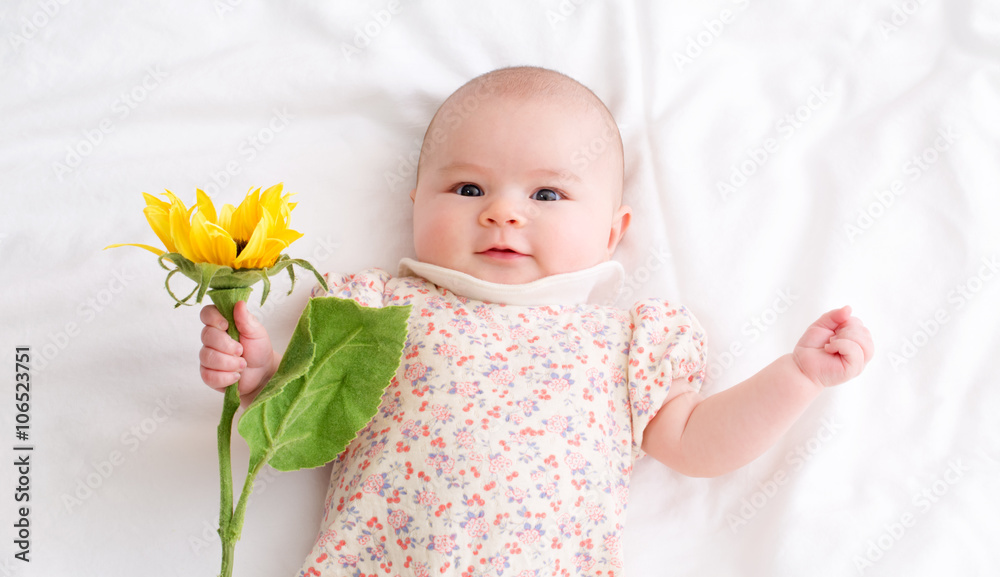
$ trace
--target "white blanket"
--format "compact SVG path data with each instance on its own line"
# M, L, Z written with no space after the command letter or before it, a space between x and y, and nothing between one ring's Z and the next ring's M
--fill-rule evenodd
M423 131L439 103L466 80L500 66L531 63L563 71L592 88L609 105L621 127L627 153L627 201L636 211L634 222L616 256L630 275L626 300L660 294L685 303L706 327L711 354L708 394L729 388L791 349L807 325L829 309L849 303L874 334L877 355L860 378L825 393L769 452L738 472L712 479L683 478L648 458L635 466L625 543L627 576L987 575L1000 568L1000 450L997 358L1000 348L1000 8L995 1L763 2L528 1L331 3L228 0L147 3L36 0L5 3L0 10L0 200L0 354L5 358L0 410L0 576L216 575L220 558L215 430L221 397L200 382L198 308L173 309L154 256L136 248L100 249L114 242L158 243L142 216L142 193L170 189L190 204L199 186L220 202L237 203L248 188L278 183L298 194L292 225L306 235L288 251L327 270L390 269L412 252L409 192ZM316 535L329 471L263 472L237 549L236 576L295 576ZM283 351L312 283L306 279L286 298L287 280L277 280L269 303L255 309ZM14 359L17 346L31 347L29 439L18 441ZM233 445L236 486L246 470L247 446L236 436ZM15 558L20 519L26 519L30 564ZM23 478L14 462L29 453L30 473Z

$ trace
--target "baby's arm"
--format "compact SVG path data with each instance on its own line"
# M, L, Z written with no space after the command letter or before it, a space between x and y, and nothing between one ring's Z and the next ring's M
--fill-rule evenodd
M849 380L860 373L873 354L873 343L869 332L857 318L851 317L849 306L826 313L809 327L790 355L784 355L747 380L721 393L705 398L692 391L681 394L667 402L647 426L641 449L666 465L686 475L702 477L717 476L734 470L752 461L773 445L824 389Z
M238 380L242 406L247 406L273 375L280 361L280 355L273 350L269 337L264 327L250 313L245 302L238 302L234 309L234 320L240 333L240 342L235 341L226 332L228 323L215 306L210 305L203 308L200 317L205 326L202 331L201 338L203 345L199 354L201 376L204 382L212 388L220 391Z

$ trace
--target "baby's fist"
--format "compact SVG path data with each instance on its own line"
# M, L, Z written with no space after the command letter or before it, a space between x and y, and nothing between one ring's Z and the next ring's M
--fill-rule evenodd
M809 327L797 344L793 352L793 358L802 373L816 383L825 387L838 385L859 375L873 355L874 347L871 334L858 318L851 316L851 310L849 306L827 312Z
M204 382L211 387L220 391L237 381L239 393L244 396L255 392L272 376L280 358L273 352L267 331L249 312L246 302L240 300L234 307L234 321L240 333L240 342L233 340L226 332L228 323L214 305L205 306L201 312L201 319L205 326L202 331L202 348L199 353L201 375Z

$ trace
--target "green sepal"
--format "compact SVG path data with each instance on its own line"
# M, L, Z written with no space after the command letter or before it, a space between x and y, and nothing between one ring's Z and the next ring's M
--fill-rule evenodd
M196 294L195 303L201 303L208 289L225 289L250 287L260 281L264 283L260 305L264 304L270 292L270 277L286 269L291 279L291 286L287 294L292 294L296 278L291 265L296 265L313 272L321 286L327 291L328 286L324 277L309 263L302 259L292 259L286 255L281 255L270 268L233 269L229 267L205 262L195 263L178 253L164 253L158 257L159 266L169 271L165 283L165 287L168 293L175 301L175 308L184 305L190 305L189 300ZM179 299L170 288L169 279L179 272L196 283L195 288L184 299ZM163 262L168 259L176 268L171 269Z
M250 468L264 461L277 470L286 471L322 466L337 456L377 412L383 393L399 366L405 339L410 306L392 306L381 308L362 307L352 300L329 297L311 298L301 317L276 373L239 420L238 430L250 447Z

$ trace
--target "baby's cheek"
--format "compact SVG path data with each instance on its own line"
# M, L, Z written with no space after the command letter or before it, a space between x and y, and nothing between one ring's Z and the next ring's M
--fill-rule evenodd
M554 265L562 272L571 272L585 269L608 260L606 238L602 240L599 226L594 222L568 227L552 242L550 246L558 247L552 256Z

